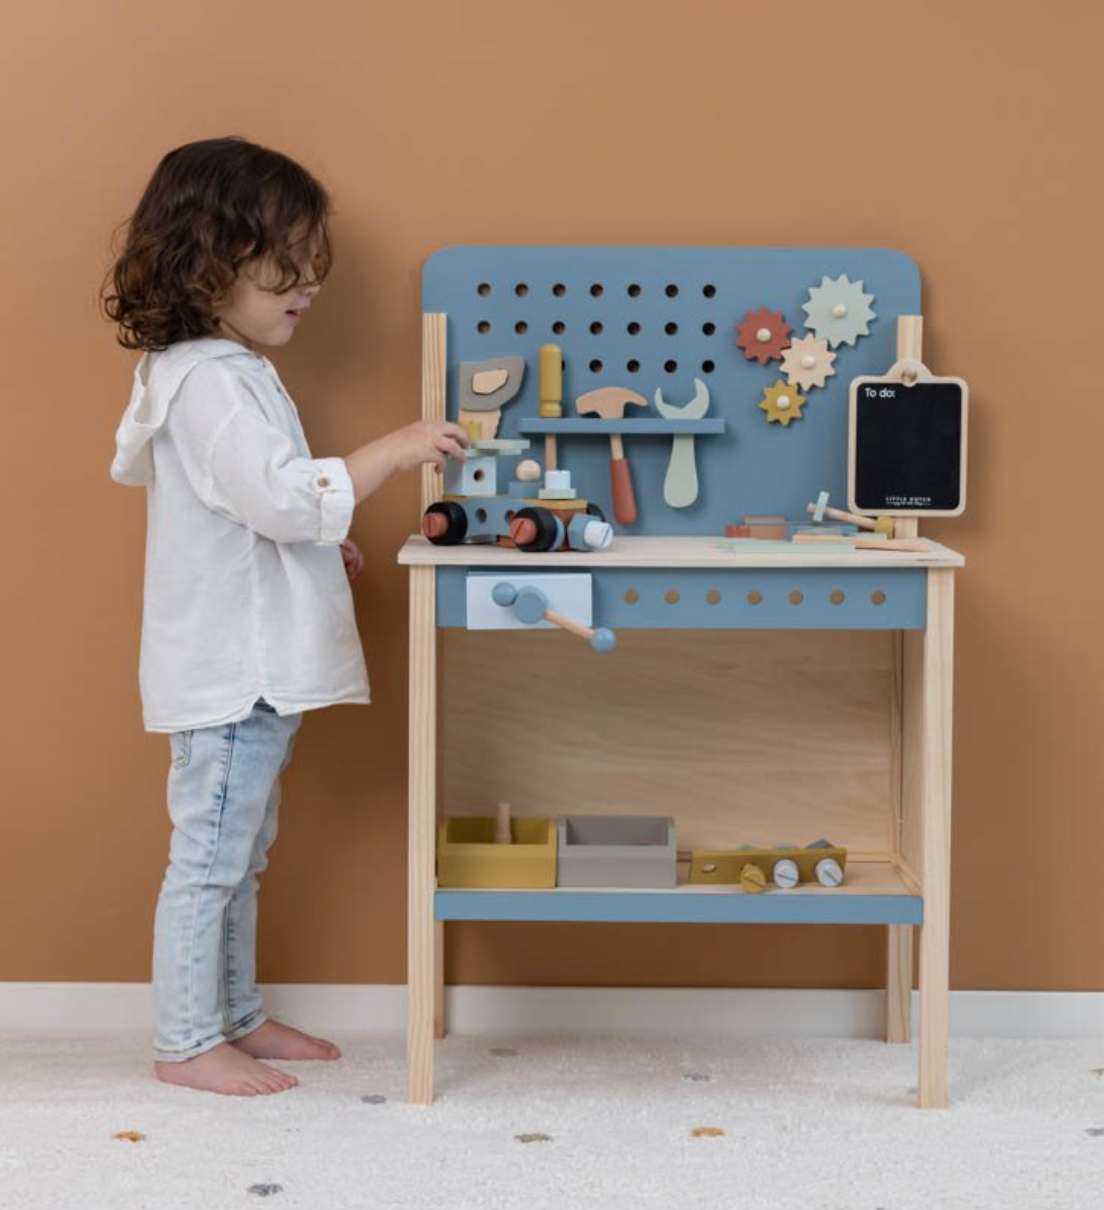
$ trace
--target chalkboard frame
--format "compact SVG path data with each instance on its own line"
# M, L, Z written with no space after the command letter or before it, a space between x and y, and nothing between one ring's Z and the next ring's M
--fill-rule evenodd
M968 418L968 385L962 378L954 376L935 376L920 362L900 362L883 375L857 377L851 381L849 395L847 490L849 511L865 516L913 517L953 517L962 515L966 506ZM954 508L889 508L864 506L857 500L856 491L860 453L857 447L857 428L860 387L874 385L898 385L909 391L921 386L942 384L958 386L960 393L960 434L958 488L958 505ZM872 407L878 406L877 401L869 401Z

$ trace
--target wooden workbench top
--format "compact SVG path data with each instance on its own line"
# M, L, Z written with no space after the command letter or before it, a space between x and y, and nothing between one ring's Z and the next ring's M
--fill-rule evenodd
M731 551L724 538L692 536L680 537L617 537L608 550L535 554L490 544L437 546L421 535L409 537L398 554L398 563L408 566L458 566L493 567L553 565L566 569L570 567L743 568L755 567L848 568L959 568L966 563L962 554L924 538L927 550L920 552L845 551L808 544L795 545L793 553L775 548L758 552L746 549Z

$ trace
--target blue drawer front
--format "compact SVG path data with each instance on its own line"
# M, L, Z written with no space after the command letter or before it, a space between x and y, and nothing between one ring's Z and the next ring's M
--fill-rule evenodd
M569 570L593 573L594 625L612 628L729 629L923 629L926 624L927 572L922 568L880 569L820 568L706 569L588 568L573 566ZM437 625L444 627L466 627L465 586L469 568L441 568L437 572ZM531 571L551 572L569 569L545 562L533 565ZM496 569L471 568L472 573L485 574ZM510 580L509 572L503 571L500 578Z

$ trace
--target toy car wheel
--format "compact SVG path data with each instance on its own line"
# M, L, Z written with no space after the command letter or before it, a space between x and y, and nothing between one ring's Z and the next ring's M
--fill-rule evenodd
M518 510L511 524L511 532L519 549L526 552L544 552L553 548L563 529L558 524L555 517L546 509L537 507L527 507ZM519 528L531 532L535 527L535 534L527 540L518 540L516 533ZM532 525L519 526L518 522L530 522Z
M597 504L592 502L588 502L586 509L587 514L594 517L603 522L607 520L603 510Z
M421 529L424 535L435 545L453 545L461 543L467 532L467 517L462 507L453 501L432 503L423 514Z

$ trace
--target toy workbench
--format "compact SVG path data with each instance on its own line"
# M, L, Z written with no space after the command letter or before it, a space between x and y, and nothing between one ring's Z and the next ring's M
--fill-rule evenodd
M903 496L892 519L849 511L849 384L920 354L902 346L905 318L921 316L919 270L905 254L868 248L456 247L433 254L423 272L423 416L462 422L474 442L466 463L422 472L423 524L398 555L410 576L408 1099L433 1100L433 1038L444 1036L444 923L453 920L861 924L887 927L887 1041L909 1041L914 927L920 926L920 1105L946 1104L954 575L962 556L916 533L924 496ZM505 800L520 818L588 815L666 818L677 836L678 876L667 886L446 885L439 875L448 818L483 814ZM782 837L846 847L846 875L839 886L809 881L709 884L694 875L699 855L776 844ZM539 823L541 842L555 843L555 826Z

